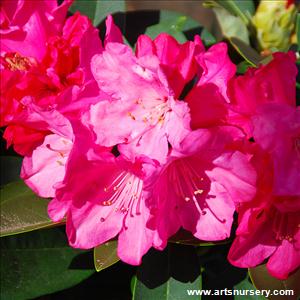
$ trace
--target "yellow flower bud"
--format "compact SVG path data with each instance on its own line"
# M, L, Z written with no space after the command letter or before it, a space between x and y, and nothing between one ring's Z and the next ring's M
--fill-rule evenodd
M269 50L286 51L291 44L291 39L295 29L295 22L297 10L294 4L292 4L287 7L287 0L261 0L256 12L252 20L253 24L256 28L257 34L257 38L259 45L260 51Z

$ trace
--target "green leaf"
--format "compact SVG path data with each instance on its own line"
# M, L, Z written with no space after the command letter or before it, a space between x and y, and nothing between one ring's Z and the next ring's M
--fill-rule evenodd
M236 0L234 1L236 5L246 16L250 16L254 15L255 11L255 7L254 2L253 0L245 0L239 1L241 0Z
M221 7L217 7L213 9L216 15L217 20L220 26L222 33L222 35L226 38L230 39L231 38L237 38L237 37L246 44L249 45L249 33L247 27L242 21L239 17L236 16L231 14L225 9Z
M237 65L237 73L240 74L244 74L248 69L248 68L252 66L252 65L247 62L247 61L243 61Z
M204 6L213 8L214 9L218 9L222 8L230 15L238 17L245 25L249 24L250 20L249 16L250 12L243 11L244 7L248 7L248 9L252 10L255 8L250 9L250 4L240 4L241 1L227 0L208 0L204 2ZM242 1L248 2L248 0L244 0Z
M208 47L216 43L217 41L215 37L205 28L204 28L201 33L201 38L206 47Z
M116 263L120 260L118 256L117 255L117 241L111 241L104 244L94 248L94 265L97 272L101 271L110 266Z
M202 278L199 264L198 263L195 247L179 245L168 245L167 249L162 252L154 251L152 250L144 256L142 265L139 267L137 276L133 278L131 285L133 300L151 300L155 299L164 300L171 300L200 299L199 296L189 296L186 290L196 290L201 289L202 283Z
M30 231L41 228L52 226L58 224L53 222L48 218L47 211L48 199L40 198L33 193L30 188L25 185L23 181L17 181L19 182L14 182L1 187L0 194L1 225L0 226L0 237Z
M276 278L271 276L268 272L265 264L252 268L250 268L249 271L250 278L257 289L261 290L265 289L273 291L274 290L293 290L294 297L287 295L282 297L285 299L299 299L300 295L300 288L299 283L300 273L300 269L293 273L285 280L280 280ZM269 299L274 300L279 299L278 296L270 296Z
M112 14L117 12L121 12L125 11L125 1L123 0L113 0L115 1L107 0L88 0L90 1L84 0L76 0L73 4L70 9L71 12L74 13L77 11L79 11L83 14L88 16L92 21L94 26L96 26L107 17L108 14Z
M171 237L170 236L169 242L177 244L189 245L196 246L213 246L226 244L232 241L229 239L223 241L213 242L209 242L200 240L196 238L189 232L183 229L180 229L176 234Z
M153 39L157 37L161 32L167 33L173 36L178 42L182 43L186 41L186 37L183 32L200 27L201 25L196 21L191 18L175 12L162 10L160 12L160 19L159 23L148 27L145 33Z
M235 300L245 300L245 298L246 296L247 298L247 300L266 300L266 298L261 295L256 295L256 289L251 283L249 280L249 279L248 275L245 279L234 286L234 290L238 290L243 291L244 295L236 295L234 297ZM247 291L252 291L250 292L252 293L248 292L247 296L246 295L245 297L245 293Z
M255 50L238 38L233 37L228 39L231 44L235 49L250 65L255 67L258 66L262 58Z
M296 19L296 33L297 37L298 51L300 51L300 13L298 13Z
M211 290L213 294L210 295L216 297L212 299L227 299L244 300L242 299L260 300L265 299L258 295L259 294L249 280L247 269L237 268L233 266L229 263L227 257L230 244L221 246L209 248L209 251L200 253L199 260L203 273L203 279L202 284L203 290ZM226 289L228 290L224 296L225 290Z
M65 233L61 228L51 228L53 229L41 230L16 236L5 237L0 239L1 249L1 299L12 300L21 300L34 298L46 294L52 293L72 286L77 284L91 275L95 271L92 269L85 269L80 258L89 252L76 250L68 246Z
M20 178L20 173L22 161L22 158L17 156L0 156L0 167L1 165L0 172L1 170L0 177L0 185L3 185L13 181L19 180Z

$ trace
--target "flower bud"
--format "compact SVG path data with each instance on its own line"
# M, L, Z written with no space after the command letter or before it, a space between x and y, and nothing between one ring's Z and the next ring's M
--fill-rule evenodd
M282 51L286 51L291 44L291 39L295 29L295 21L297 10L294 4L285 0L272 1L266 0L261 0L256 12L252 20L257 32L257 37L258 45L261 51L270 50Z

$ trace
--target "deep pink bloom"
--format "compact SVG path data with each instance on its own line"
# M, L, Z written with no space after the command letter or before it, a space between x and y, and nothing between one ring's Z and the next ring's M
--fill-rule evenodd
M267 268L271 275L282 280L287 279L290 273L300 267L300 213L299 206L300 198L296 199L291 199L290 201L298 202L298 211L282 212L276 207L276 198L273 199L275 203L262 208L260 207L250 206L243 208L239 211L239 220L240 224L238 229L237 236L231 247L228 258L233 265L244 268L254 267L262 263L268 258Z
M227 91L229 81L232 79L236 71L236 67L230 60L227 51L227 45L224 43L219 43L212 46L208 51L199 54L195 57L200 67L199 78L196 84L188 94L185 99L189 104L191 116L191 125L193 129L215 126L216 125L227 124L228 106L227 104L228 100Z
M218 43L206 51L199 37L195 36L193 43L189 41L181 45L172 37L166 34L162 33L153 42L147 35L141 35L138 39L136 49L136 53L137 57L146 57L150 55L154 55L159 58L160 65L167 79L169 86L174 92L175 97L179 97L185 87L191 80L195 81L194 86L185 98L180 100L188 102L192 119L191 124L193 129L213 126L226 123L227 119L228 109L226 102L228 102L227 89L228 83L233 77L236 71L236 67L230 60L227 51L227 45L224 43Z
M238 76L231 81L229 85L228 93L231 103L231 112L227 122L238 125L246 131L249 136L252 136L250 125L250 119L256 112L257 107L261 104L272 102L273 103L281 103L296 106L296 89L295 89L297 70L295 63L296 58L294 52L283 53L277 52L279 53L273 53L273 60L266 65L259 66L258 68L250 68L244 75Z
M23 57L33 57L39 61L42 59L46 51L46 43L49 37L59 34L62 28L68 9L72 2L72 0L66 0L59 6L57 5L57 1L50 1L44 0L38 1L18 0L14 1L8 0L1 1L0 20L1 55L4 52L9 53L11 52L18 53Z
M300 107L294 107L284 104L269 103L258 107L256 115L252 117L253 135L256 143L258 144L271 155L274 169L274 179L273 194L280 196L300 196L300 113Z
M257 193L255 197L252 201L246 203L242 203L238 206L239 224L236 233L237 236L232 245L228 257L229 261L236 266L245 268L250 267L254 267L262 263L268 258L267 268L271 275L282 280L287 278L291 272L297 269L300 265L300 196L275 196L272 194L273 186L273 174L272 161L270 157L267 153L262 154L260 149L253 158L252 162L256 169L258 174Z
M179 149L174 149L167 164L161 167L159 174L152 178L155 182L149 187L150 195L147 199L153 215L148 225L155 231L154 240L154 246L159 249L163 249L166 245L168 238L177 232L180 226L189 231L200 240L213 241L222 240L229 237L235 208L235 201L250 201L256 192L255 184L256 180L256 174L249 162L249 157L241 152L234 150L234 144L243 138L243 134L237 128L224 126L210 129L201 129L191 132L182 142Z
M149 210L144 199L144 178L149 175L156 166L155 162L145 157L136 158L135 162L129 162L121 156L116 159L107 149L95 146L92 133L80 125L76 127L75 143L69 161L65 178L57 190L56 197L51 202L48 208L49 215L53 221L58 221L66 215L67 225L67 233L71 247L87 249L97 246L113 238L118 234L118 255L124 261L131 264L140 264L142 257L152 245L153 231L147 228L146 224L149 217ZM80 165L80 172L77 171Z
M30 156L24 156L21 172L21 177L30 188L41 197L49 198L55 196L55 185L63 180L65 173L65 167L72 145L72 141L56 134L50 134L45 137L43 144L35 148Z
M18 36L7 34L5 30L1 49L1 74L5 79L1 86L1 126L7 126L4 136L8 142L8 146L13 143L16 151L23 155L29 155L37 145L41 145L46 134L52 132L57 133L57 128L61 122L61 114L66 117L75 117L81 114L84 102L85 109L102 97L90 70L90 60L93 55L102 51L102 46L97 31L88 19L78 13L65 20L66 13L71 1L66 1L58 8L54 1L41 1L37 6L31 1L4 1L2 8L2 14L8 14L12 18L7 26L16 25L18 32L24 31L24 39L19 40ZM30 47L34 47L41 52L32 51L26 52ZM21 131L28 139L18 137ZM32 37L33 31L41 35ZM59 116L57 122L52 116ZM27 47L26 43L33 44ZM36 111L45 111L42 114ZM50 111L52 111L50 120ZM30 140L33 135L34 139Z
M148 36L144 35L139 36L136 46L136 56L139 58L153 55L158 58L162 69L167 78L169 84L174 93L175 98L178 98L184 87L188 82L194 78L198 69L196 59L196 55L205 51L203 44L199 36L195 35L194 41L188 41L183 44L179 44L173 37L165 33L161 33L152 41Z
M100 89L109 96L108 100L92 105L90 110L86 117L86 122L94 131L97 137L97 143L106 146L113 146L121 143L119 150L133 159L137 155L145 155L160 161L165 161L168 151L168 142L173 146L177 144L189 130L190 117L188 108L186 103L174 99L174 94L168 85L168 81L160 67L160 62L156 56L150 55L137 58L128 46L118 43L108 43L102 54L95 55L92 60L92 70Z

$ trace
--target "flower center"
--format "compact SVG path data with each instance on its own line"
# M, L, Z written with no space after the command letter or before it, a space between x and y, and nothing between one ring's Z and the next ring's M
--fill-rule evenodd
M104 206L113 206L111 210L105 216L101 216L100 221L103 222L105 221L109 214L120 211L122 213L128 215L129 213L132 218L135 215L141 215L141 202L143 199L142 195L143 181L133 174L127 172L123 172L116 177L114 181L103 189L104 193L104 199L100 202Z
M25 71L30 69L32 65L32 63L28 58L24 57L17 53L7 53L4 55L4 59L2 56L1 59L1 60L5 68L11 70L11 71L15 71L19 70L21 71Z
M167 102L167 97L162 98L164 99L158 98L153 100L145 101L141 100L143 99L138 99L134 101L134 104L138 107L134 109L134 113L129 111L126 115L134 121L141 121L146 124L149 125L156 125L160 123L163 123L166 117L166 114L171 110Z
M280 241L286 240L292 243L294 240L294 236L297 231L300 227L299 218L298 220L299 214L295 213L284 213L280 212L275 208L271 208L271 212L270 216L273 220L273 224L272 228L274 233L275 233L275 238Z
M207 201L209 198L213 198L216 196L209 195L210 187L210 181L206 174L195 167L193 162L186 159L180 159L174 163L174 167L170 169L169 177L171 182L170 186L173 186L175 191L176 195L186 203L193 202L198 211L203 215L204 215L209 211L219 222L224 223L227 221L224 219L220 219L210 207Z

